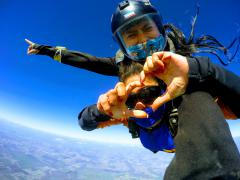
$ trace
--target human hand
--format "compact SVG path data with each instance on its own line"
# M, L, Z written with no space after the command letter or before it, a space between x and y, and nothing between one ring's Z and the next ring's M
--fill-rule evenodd
M98 110L110 116L114 119L125 121L128 117L134 117L143 118L147 117L147 115L144 111L138 110L129 110L125 103L126 103L128 96L132 91L134 88L138 87L142 87L142 85L140 81L134 81L126 86L121 82L117 83L117 84L114 89L109 90L107 93L101 95L98 100L97 105Z
M188 78L189 66L186 57L170 52L166 52L162 51L164 52L157 52L153 54L154 55L148 57L144 65L143 71L141 73L141 82L144 82L146 76L154 76L164 81L167 86L165 93L154 101L152 105L152 109L155 110L162 105L167 102L185 93L188 82Z
M36 54L40 51L38 49L34 48L35 43L34 43L31 41L27 39L24 40L28 43L29 46L27 50L27 54L29 55Z

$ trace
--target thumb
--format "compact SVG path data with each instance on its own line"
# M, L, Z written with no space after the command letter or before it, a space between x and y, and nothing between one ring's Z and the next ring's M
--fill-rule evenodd
M171 100L171 97L167 91L164 93L164 94L155 99L152 105L151 106L153 110L154 111L167 102Z
M149 115L145 112L141 110L127 110L126 112L126 116L129 117L143 118L147 118L148 116Z

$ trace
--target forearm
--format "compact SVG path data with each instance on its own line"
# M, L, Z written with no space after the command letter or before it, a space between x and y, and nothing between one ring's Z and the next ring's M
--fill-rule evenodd
M42 45L34 44L34 48L38 50L38 51L37 55L46 55L52 58L54 58L55 54L57 50L55 47Z
M188 58L189 68L189 82L188 86L187 91L188 92L199 90L207 91L208 92L214 96L218 97L222 100L224 104L228 106L235 115L239 118L240 116L240 104L239 106L240 98L240 78L236 75L229 71L223 68L212 63L211 62L208 58Z

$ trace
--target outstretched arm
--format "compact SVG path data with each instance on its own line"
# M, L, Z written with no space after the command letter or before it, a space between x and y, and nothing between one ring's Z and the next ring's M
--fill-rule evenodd
M117 76L118 74L118 69L117 65L115 61L115 57L97 57L86 53L75 51L68 50L65 48L56 46L56 47L41 45L34 43L27 39L24 40L29 44L29 46L27 52L27 54L31 55L32 54L42 55L46 55L62 63L76 67L84 69L101 74L111 76Z

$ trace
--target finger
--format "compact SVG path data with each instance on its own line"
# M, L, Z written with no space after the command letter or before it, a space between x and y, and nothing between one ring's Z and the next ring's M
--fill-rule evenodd
M173 55L169 52L168 52L164 53L164 54L161 60L165 63L170 62L168 61L172 58L171 55Z
M148 116L149 115L145 112L141 110L126 110L125 115L126 113L126 117L130 117L143 118L147 118Z
M165 53L168 53L165 51L159 51L161 52L156 52L152 54L153 57L157 57L159 61L160 60L161 60Z
M163 65L162 60L163 56L164 58L164 53L162 52L158 52L160 53L155 53L152 55L152 59L154 66L157 66L158 67Z
M152 57L152 61L154 65L155 68L153 69L152 73L154 74L158 73L162 73L164 70L164 64L160 58L159 60L159 56L157 54L153 54Z
M139 81L133 81L135 82L131 82L131 83L127 85L126 90L127 97L131 92L132 92L134 88L141 87L143 87L143 84Z
M158 67L153 73L156 75L160 74L158 73L163 73L165 68L163 67L165 67L164 63L160 60L156 61L156 66Z
M163 64L157 55L156 54L152 56L150 56L148 57L144 65L143 69L145 74L153 74L157 71L162 71L163 69Z
M98 109L103 111L103 109L101 105L101 104L104 94L102 95L100 95L97 102L97 107Z
M147 74L143 71L141 71L140 76L140 82L142 87L145 86L144 80L145 81L147 77L149 78L153 78L154 76L154 74L150 73Z
M108 99L107 99L109 104L112 105L117 105L119 103L117 91L114 89L112 90L110 90L107 95Z
M145 64L147 64L148 70L151 71L154 69L154 65L152 56L148 56Z
M126 94L126 88L124 83L120 82L116 85L115 89L117 93L119 100L121 101L125 98Z
M167 102L171 100L172 100L171 97L168 92L166 92L161 96L160 96L156 99L154 101L152 105L151 106L153 110L154 111Z
M147 62L149 58L148 57L145 63L144 62L143 70L145 74L151 73L150 68L149 70L148 63Z
M100 103L97 103L97 108L100 112L104 112L103 108Z
M102 109L102 113L103 111L104 113L109 115L112 116L111 106L110 105L108 101L108 98L106 94L102 95L101 95L99 99L98 104L99 104L98 107Z
M144 71L141 71L140 76L140 81L143 85L143 83L145 80L146 76Z
M31 41L27 39L24 40L30 45L31 45L35 44Z

